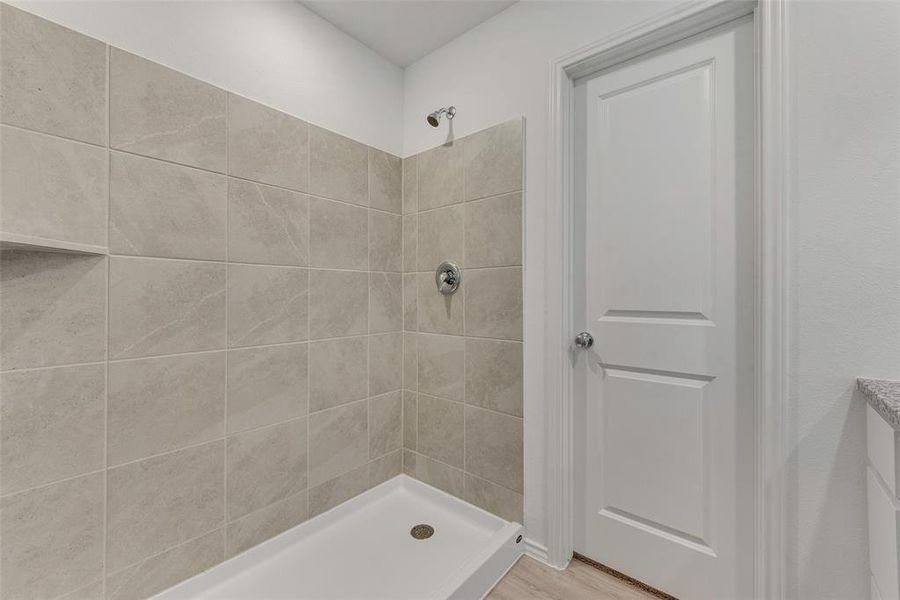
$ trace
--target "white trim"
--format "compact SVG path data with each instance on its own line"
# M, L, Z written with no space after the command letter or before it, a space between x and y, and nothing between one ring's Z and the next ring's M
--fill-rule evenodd
M757 427L755 597L783 598L783 524L784 412L788 368L787 335L787 243L788 225L787 200L788 116L784 0L765 0L759 4L742 0L693 0L552 61L549 80L548 183L545 224L546 278L545 282L546 404L546 476L545 521L547 525L546 562L560 568L568 564L573 552L574 485L571 339L575 332L571 293L574 281L572 246L573 85L574 80L752 13L756 14L758 90L757 115L758 130L757 191L757 311L755 339L757 348Z
M548 559L547 547L540 543L530 538L526 537L524 540L525 548L525 554L532 558L555 568L561 568L556 565L551 564Z

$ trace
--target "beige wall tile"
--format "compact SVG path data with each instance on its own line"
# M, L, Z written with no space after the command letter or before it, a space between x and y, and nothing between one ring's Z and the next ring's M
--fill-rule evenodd
M466 471L520 493L523 491L523 420L518 418L468 406L465 409L465 431Z
M316 267L368 270L368 211L365 209L314 197L310 201L310 265Z
M4 598L51 598L74 591L103 576L103 473L96 473L27 491L0 499L0 536L3 542L0 552L0 595Z
M222 348L225 344L225 265L216 263L119 257L110 257L109 358L126 358Z
M367 337L356 337L310 343L310 411L315 412L365 398L368 394L367 362L368 342Z
M230 261L241 262L304 266L309 263L309 201L307 196L278 188L230 178L228 193L228 257Z
M110 147L134 153L220 172L226 171L226 92L206 83L124 51L110 48Z
M402 217L373 210L369 210L369 269L377 271L401 272L402 268Z
M365 145L330 131L314 126L309 126L310 173L310 193L319 196L365 206L368 202L368 150Z
M224 176L200 170L127 154L113 152L110 157L110 195L109 238L110 252L121 254L218 260L225 260L227 180Z
M226 440L227 519L230 521L298 493L307 488L307 418L301 418L235 435Z
M396 450L377 459L369 462L369 487L374 487L400 474L402 470L402 450Z
M411 214L402 216L402 269L404 273L416 271L417 261L417 232L418 214Z
M223 525L224 505L224 442L217 441L110 469L107 474L107 571L114 572Z
M416 334L404 332L403 337L403 388L408 390L417 391L418 361L418 338Z
M417 155L418 210L421 211L463 202L464 184L463 153L459 143L452 143L434 148Z
M518 267L505 268L469 270L464 285L466 308L466 335L517 340L522 340L522 269Z
M108 465L115 465L221 438L224 434L225 406L225 351L114 362L109 364L108 435Z
M369 169L369 205L373 208L384 210L398 214L402 213L402 164L400 158L379 150L369 147L368 151Z
M418 416L417 399L417 393L403 389L402 395L403 405L402 411L403 423L403 447L410 450L416 450L417 446L417 420Z
M309 282L307 269L285 267L229 264L228 269L228 342L230 347L305 341L308 337L308 304Z
M404 215L418 212L417 159L416 155L402 159L402 212Z
M309 501L310 517L316 516L369 489L369 465L366 464L351 471L310 489L309 494Z
M105 584L104 580L99 580L72 592L61 597L60 600L105 600L106 597L104 588Z
M227 425L229 434L275 423L307 414L308 400L308 348L306 342L281 346L229 350L227 360L228 367L227 404Z
M418 356L418 392L458 401L463 401L464 389L464 380L463 376L464 362L465 339L457 336L419 334L417 342Z
M112 600L130 600L149 597L166 589L215 565L224 559L224 537L222 528L214 531L175 547L116 573L110 574L107 581L107 599Z
M521 342L513 342L466 338L466 392L465 397L466 403L522 417L523 411L523 347Z
M465 291L467 284L468 273L464 272L462 282L457 292L449 296L440 293L437 289L433 273L416 273L417 297L417 322L418 330L424 332L462 335L464 331L464 321Z
M375 459L395 450L399 450L402 446L402 411L403 407L402 392L396 391L369 399L369 459Z
M369 336L369 395L377 395L387 392L401 389L402 383L403 338L400 332Z
M107 246L107 202L108 178L107 150L89 145L5 127L0 127L0 226L4 232L80 243L101 247Z
M417 271L425 271L432 274L443 261L454 261L461 267L465 265L464 256L464 206L453 206L437 210L422 213L418 214L417 237Z
M398 331L403 330L403 291L401 283L401 275L394 273L369 273L369 332L374 333Z
M402 472L411 477L416 477L416 454L412 451L404 449L402 452L403 455L402 460Z
M523 171L523 123L521 119L515 119L466 137L463 141L465 159L466 199L470 200L522 189Z
M460 498L464 498L464 472L460 470L434 460L420 454L415 454L415 470L413 476L421 481L455 496Z
M465 500L507 520L519 523L523 523L523 495L467 473L465 477Z
M0 373L0 494L4 495L104 468L104 437L106 377L105 365L100 364Z
M403 322L402 325L404 331L417 331L418 327L417 310L417 274L413 273L404 273L402 277Z
M522 264L522 207L521 192L472 202L466 205L465 226L465 247L466 265L470 268L500 266L513 266Z
M279 501L228 524L226 531L226 556L231 557L263 542L307 520L308 516L308 494L306 490Z
M312 414L309 418L309 486L314 487L365 464L368 458L367 409L367 400Z
M368 273L362 272L310 270L310 338L317 339L364 334L368 332Z
M1 252L0 257L0 361L3 369L11 369L99 361L106 359L106 302L107 258L39 252Z
M237 177L302 191L308 190L308 126L305 121L234 94L228 94L228 173Z
M464 424L463 405L457 402L432 397L419 393L418 397L417 418L417 452L444 463L455 467L462 468L464 463L463 455L464 445Z
M0 95L4 102L0 106L0 120L8 124L101 145L106 144L106 45L99 41L7 5L3 4L0 8Z

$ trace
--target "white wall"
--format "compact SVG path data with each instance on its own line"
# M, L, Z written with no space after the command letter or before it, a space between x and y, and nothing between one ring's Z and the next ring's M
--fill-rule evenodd
M60 0L12 0L11 4L136 54L296 116L323 127L397 155L401 154L402 70L293 0L270 1Z
M791 214L792 298L791 333L793 361L790 434L791 460L789 481L788 588L790 598L867 598L863 404L852 392L857 374L900 378L900 39L900 2L795 2L790 5L788 41L792 64L791 101L794 115ZM530 537L544 541L543 494L542 300L544 275L543 202L546 191L546 145L549 61L670 7L672 3L626 2L521 2L407 68L404 89L404 155L409 155L442 142L446 131L426 128L422 117L435 107L456 104L455 134L461 136L517 115L526 116L526 234L525 331L526 524Z

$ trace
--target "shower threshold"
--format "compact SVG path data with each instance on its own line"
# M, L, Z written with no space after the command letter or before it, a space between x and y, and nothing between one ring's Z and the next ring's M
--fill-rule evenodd
M185 599L322 599L408 600L436 599L472 600L484 597L523 553L522 525L508 522L483 510L405 475L398 476L245 552L171 588L155 597L160 600ZM420 525L430 526L434 532L426 538L427 529L413 529Z

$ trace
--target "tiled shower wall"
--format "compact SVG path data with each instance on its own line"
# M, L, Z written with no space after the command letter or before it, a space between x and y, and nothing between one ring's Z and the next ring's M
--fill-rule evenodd
M96 248L98 255L4 251L0 260L0 597L143 598L313 516L401 471L402 357L401 160L5 5L0 5L0 230Z
M523 386L522 233L523 121L516 119L403 160L403 270L404 328L403 410L404 472L510 520L523 521ZM452 296L442 296L435 287L435 269L444 259L458 262L463 275L459 290Z

